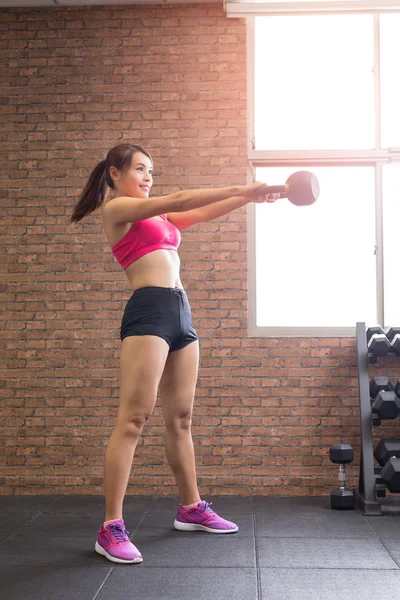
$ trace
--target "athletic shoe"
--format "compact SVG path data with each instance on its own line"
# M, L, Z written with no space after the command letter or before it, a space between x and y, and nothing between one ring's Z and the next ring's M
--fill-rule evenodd
M129 533L125 528L123 519L108 524L105 528L103 524L98 533L98 538L95 544L95 551L104 556L109 560L116 563L141 563L143 559L141 554L137 548L133 545L129 539Z
M211 504L205 501L201 501L194 507L192 509L186 510L180 504L174 524L175 528L182 531L194 531L201 530L213 533L233 533L238 531L238 526L234 523L226 520L221 517L211 509Z

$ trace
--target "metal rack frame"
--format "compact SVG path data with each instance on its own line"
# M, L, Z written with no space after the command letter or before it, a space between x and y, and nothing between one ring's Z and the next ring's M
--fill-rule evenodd
M383 514L400 515L400 498L389 497L385 499L386 486L379 476L383 467L375 467L373 450L372 433L373 422L370 396L368 367L370 363L376 362L376 358L368 350L365 323L359 321L356 325L356 332L360 410L361 438L361 446L359 480L358 490L355 490L355 501L366 516L379 516Z

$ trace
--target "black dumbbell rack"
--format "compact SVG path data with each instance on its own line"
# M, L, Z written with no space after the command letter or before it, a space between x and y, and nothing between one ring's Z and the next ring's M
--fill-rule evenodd
M358 365L358 373L360 408L361 436L361 446L359 480L358 490L355 490L355 500L365 515L380 515L385 514L400 515L400 498L391 497L385 498L386 486L380 477L381 467L375 467L373 450L372 431L373 422L370 395L368 367L370 362L376 362L376 357L370 355L368 351L366 329L365 323L359 321L356 325L356 334Z

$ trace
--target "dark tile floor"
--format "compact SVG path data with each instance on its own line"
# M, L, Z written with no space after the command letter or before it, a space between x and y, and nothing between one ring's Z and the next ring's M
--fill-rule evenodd
M125 600L129 599L152 600L301 600L365 600L383 597L400 600L400 516L365 517L359 510L344 512L330 510L329 498L264 498L214 497L212 507L219 513L240 526L238 534L216 535L203 532L186 533L174 530L173 526L177 505L177 498L149 498L126 496L124 508L125 524L133 540L143 553L144 562L138 565L119 565L111 563L93 551L97 530L103 519L103 497L0 497L0 595L5 600Z

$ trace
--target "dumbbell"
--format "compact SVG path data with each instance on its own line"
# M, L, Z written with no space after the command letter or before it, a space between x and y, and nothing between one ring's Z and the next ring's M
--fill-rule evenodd
M288 198L292 204L299 206L311 205L319 198L320 188L317 177L312 173L308 171L299 171L290 175L285 184L283 185L267 186L265 192L267 194L280 193L280 198Z
M390 350L398 356L400 356L400 327L391 327L387 330L386 335L390 343Z
M331 507L338 510L353 509L354 507L354 493L350 490L345 488L346 475L345 474L345 465L353 461L354 454L352 446L348 444L336 444L331 446L330 451L330 460L334 463L339 465L339 472L338 476L339 482L339 488L332 491L331 496Z
M381 326L375 326L367 328L367 341L368 351L372 353L376 356L386 356L390 352L391 348L391 344L384 331Z
M400 399L394 390L394 387L389 378L385 376L372 378L370 382L370 393L373 416L373 420L373 425L380 425L380 419L396 419L400 414ZM374 418L379 417L375 422Z
M400 493L400 439L396 438L382 438L374 451L374 455L378 463L383 467L381 471L380 476L388 489L393 493Z
M400 458L394 457L390 457L388 461L384 467L383 467L380 475L382 479L385 483L390 492L395 493L400 493Z
M394 387L390 380L388 376L378 376L372 378L370 382L370 397L375 398L380 391L394 391Z

